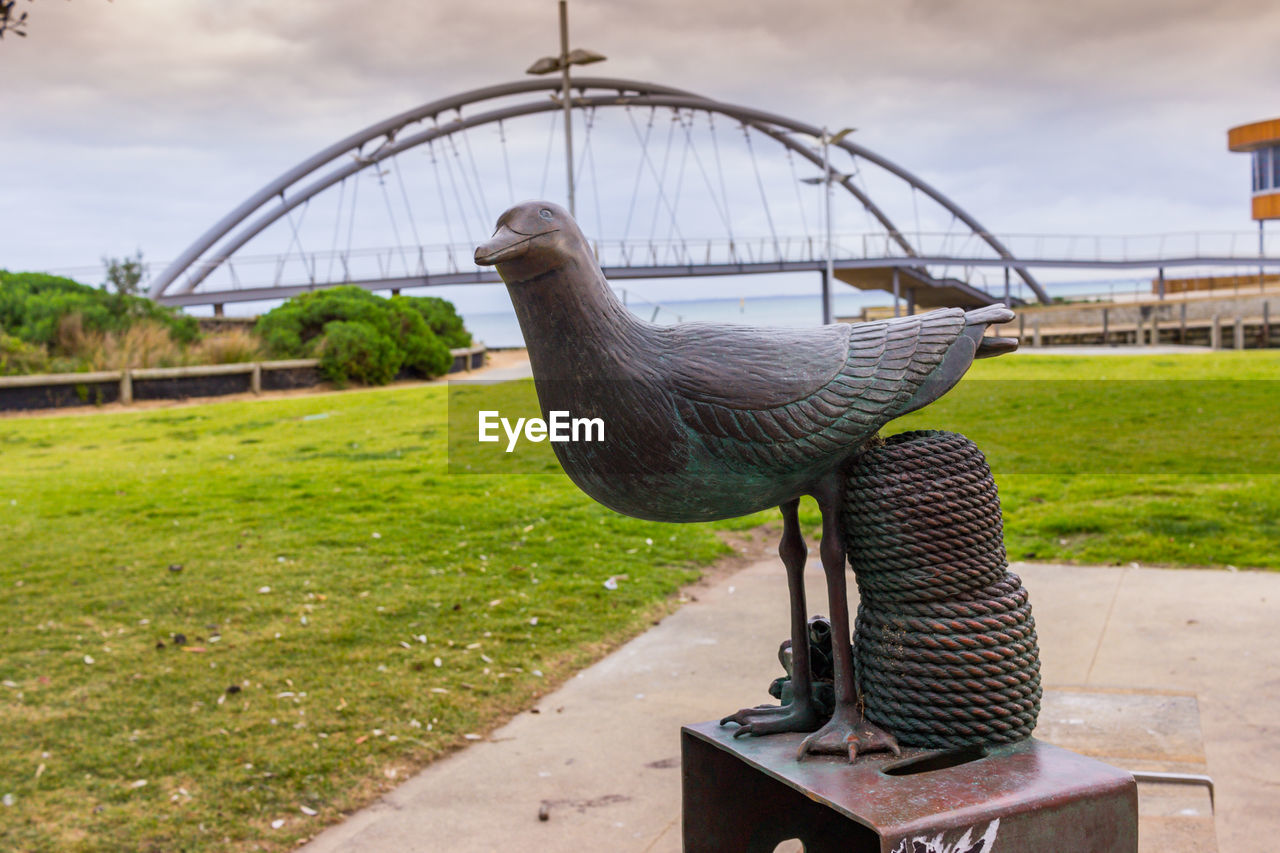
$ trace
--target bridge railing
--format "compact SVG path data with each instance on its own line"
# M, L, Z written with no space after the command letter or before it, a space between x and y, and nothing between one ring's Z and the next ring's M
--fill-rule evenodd
M214 270L197 289L202 293L298 286L321 287L350 282L394 281L442 276L469 277L477 272L471 242L235 256L217 264L206 261ZM1260 258L1260 234L1256 231L1205 231L1155 234L1104 235L1016 233L995 235L1015 257L1033 266L1038 262L1119 263L1159 265L1161 261L1204 257L1219 263L1237 261L1244 267ZM713 268L816 265L825 260L825 237L812 234L703 238L634 238L592 241L592 248L602 266L614 269L663 269L675 274L693 274ZM903 234L919 256L948 269L947 274L966 279L965 264L994 260L994 252L978 233L920 231ZM833 234L833 256L839 260L862 262L909 257L896 239L884 232ZM1280 234L1266 234L1262 239L1262 254L1273 259L1280 255ZM92 275L91 268L64 271L74 275Z

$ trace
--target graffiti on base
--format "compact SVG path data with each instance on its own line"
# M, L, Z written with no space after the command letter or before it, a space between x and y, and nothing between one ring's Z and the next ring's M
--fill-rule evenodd
M964 830L963 834L953 840L947 840L947 836L954 836L955 832L947 833L940 833L934 836L920 836L904 839L894 847L892 853L993 853L999 825L999 818L989 824L981 834L975 837L978 827L971 827Z

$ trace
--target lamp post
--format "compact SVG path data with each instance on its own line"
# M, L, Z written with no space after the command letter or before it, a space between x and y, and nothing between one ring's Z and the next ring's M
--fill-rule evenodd
M572 141L570 66L588 64L605 60L602 54L583 49L569 50L567 7L567 0L559 0L560 52L558 56L548 56L540 58L525 71L529 74L539 75L560 71L562 75L562 97L564 112L568 206L570 213L576 217Z
M830 144L837 144L856 129L844 128L832 135L824 125L819 138L822 147L823 167L823 176L819 178L811 178L801 179L805 184L824 184L824 218L826 235L825 254L826 265L823 281L823 325L832 323L831 284L834 277L832 224L831 207L831 187L833 178L837 177L830 168L829 155ZM838 176L841 181L845 180L848 176L842 174Z

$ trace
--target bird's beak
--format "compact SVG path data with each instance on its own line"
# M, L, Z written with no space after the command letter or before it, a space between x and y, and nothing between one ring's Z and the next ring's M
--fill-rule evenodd
M474 258L476 265L493 265L517 257L523 253L525 244L542 234L525 235L515 231L503 223L491 239L476 248Z

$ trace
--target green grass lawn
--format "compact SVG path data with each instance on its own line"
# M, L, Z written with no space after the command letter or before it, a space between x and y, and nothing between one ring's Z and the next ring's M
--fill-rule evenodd
M144 411L0 420L0 796L0 849L98 849L287 848L515 711L661 614L678 588L725 551L712 526L664 525L625 519L592 503L559 474L451 474L446 462L446 389L432 386ZM1173 357L1009 358L980 363L953 396L891 429L938 427L970 433L987 452L1001 487L1012 558L1280 568L1280 485L1271 381L1280 376L1280 352ZM776 516L767 513L715 526L741 530ZM1093 430L1084 445L1065 440L1078 424ZM1118 443L1124 447L1100 461L1087 455ZM1208 428L1192 454L1184 443ZM1209 412L1187 418L1188 401Z

